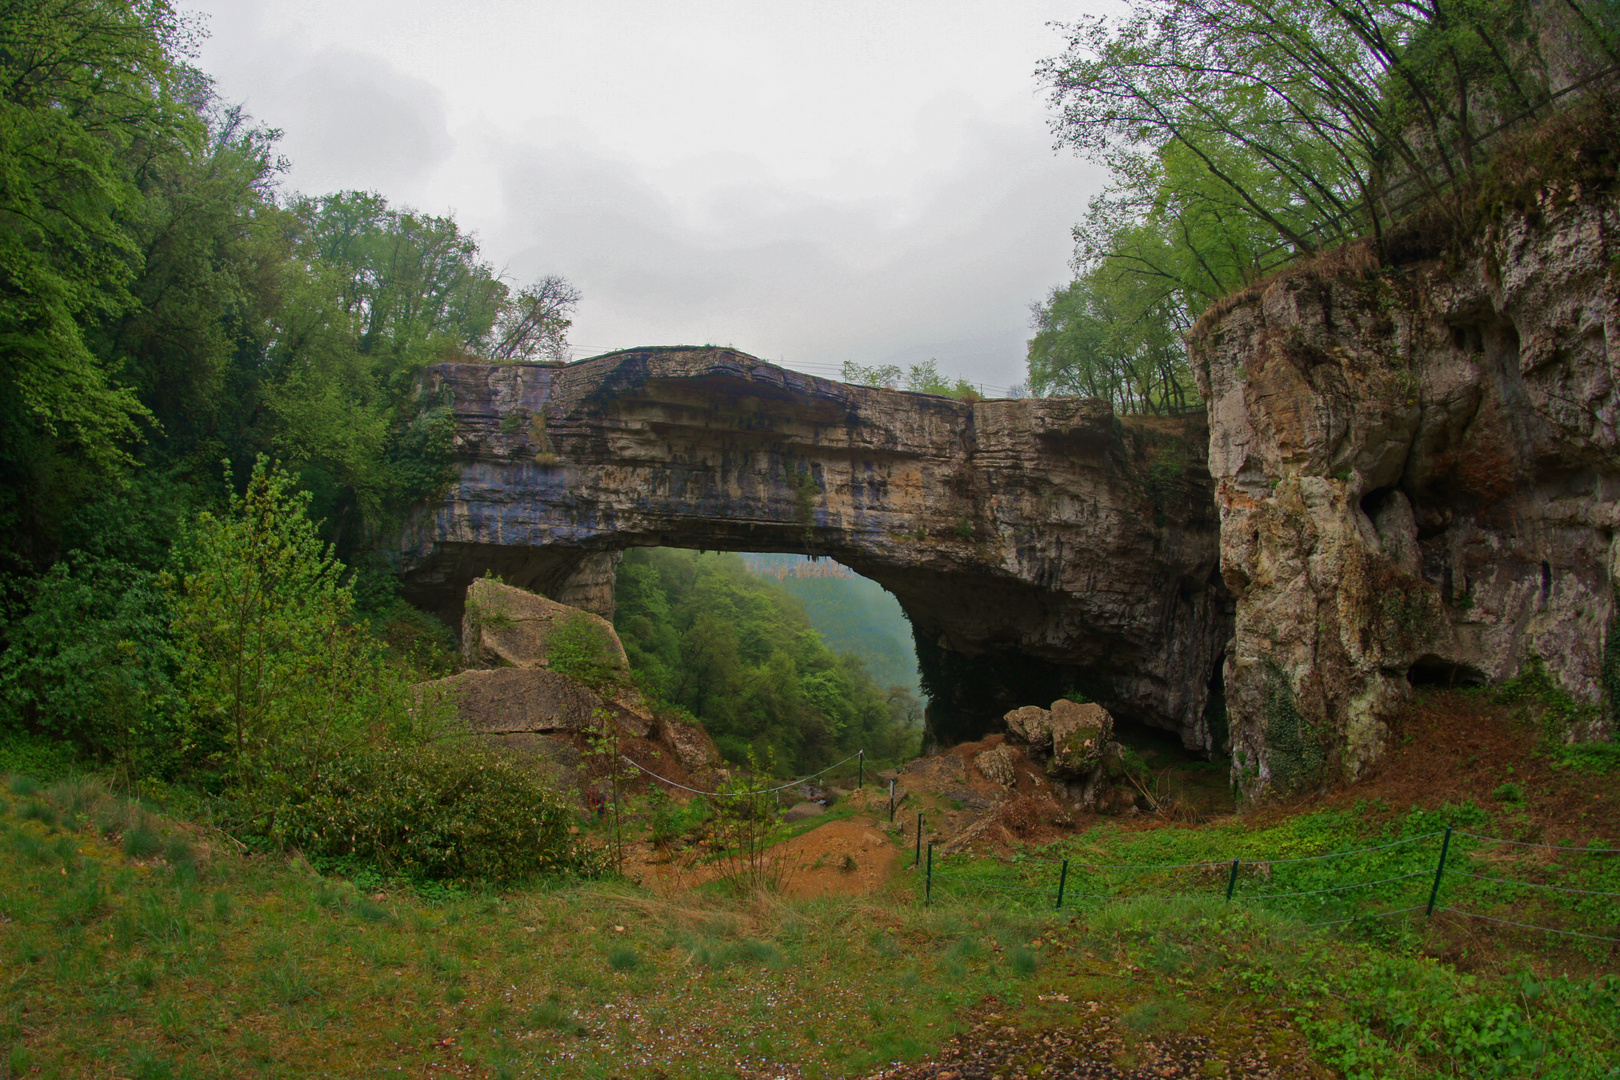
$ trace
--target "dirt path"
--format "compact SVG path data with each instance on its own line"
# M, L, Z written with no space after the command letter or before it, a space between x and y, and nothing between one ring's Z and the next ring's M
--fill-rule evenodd
M864 896L879 892L891 881L902 864L904 852L873 816L861 816L828 822L769 849L764 872L773 879L782 895L799 898L833 895ZM672 855L641 846L627 852L627 873L655 892L666 896L707 884L737 871L737 865L725 859L705 863L700 852L690 851Z

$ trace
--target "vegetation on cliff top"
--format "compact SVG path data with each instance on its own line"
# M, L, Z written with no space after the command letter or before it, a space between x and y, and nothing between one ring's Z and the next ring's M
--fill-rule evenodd
M1077 279L1036 307L1028 370L1036 392L1081 393L1109 398L1124 411L1158 411L1188 403L1192 381L1174 346L1207 305L1297 259L1365 235L1377 260L1399 258L1413 240L1405 221L1417 214L1430 220L1424 230L1466 231L1473 223L1476 177L1516 122L1544 123L1581 97L1605 98L1620 51L1620 18L1614 5L1585 0L1543 5L1523 0L1450 0L1425 4L1384 0L1311 0L1281 7L1253 0L1136 0L1123 20L1086 19L1067 26L1068 48L1039 68L1051 94L1057 139L1106 166L1113 181L1075 230ZM1559 155L1540 155L1509 170L1517 181L1565 168Z

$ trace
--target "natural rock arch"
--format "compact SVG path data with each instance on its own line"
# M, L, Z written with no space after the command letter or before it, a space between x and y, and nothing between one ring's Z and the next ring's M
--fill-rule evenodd
M1192 748L1216 746L1205 715L1230 629L1230 609L1217 572L1217 534L1202 418L1116 418L1106 403L1072 398L976 401L851 386L789 371L728 348L631 349L567 365L439 364L428 371L423 390L453 411L459 476L443 498L408 521L397 554L407 598L455 620L468 581L488 571L567 603L611 614L614 567L623 548L638 546L792 552L834 558L892 591L913 623L934 740L950 744L995 729L1004 710L1080 688L1123 719L1175 730Z

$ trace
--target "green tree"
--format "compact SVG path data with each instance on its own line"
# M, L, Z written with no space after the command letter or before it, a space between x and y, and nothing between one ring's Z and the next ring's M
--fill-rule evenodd
M0 522L12 535L11 551L33 560L48 555L48 523L101 480L119 477L131 463L128 448L151 415L131 388L118 382L116 357L92 348L93 329L134 304L129 287L141 260L126 214L139 200L140 169L202 139L204 130L187 98L197 81L176 59L187 42L185 26L163 0L11 0L0 3Z
M1068 50L1039 68L1055 109L1054 130L1061 140L1110 166L1115 181L1086 228L1093 255L1122 248L1131 226L1160 216L1162 240L1188 250L1186 258L1164 264L1184 289L1204 294L1255 278L1280 262L1367 231L1381 240L1391 222L1422 197L1451 215L1462 213L1461 203L1439 199L1440 193L1473 168L1479 147L1501 121L1547 108L1549 71L1539 45L1557 11L1574 12L1565 44L1582 41L1592 54L1613 53L1617 21L1611 10L1575 0L1540 6L1512 0L1137 0L1117 26L1097 17L1067 26Z
M265 379L262 394L271 417L267 441L315 495L316 510L343 554L354 552L365 529L438 490L451 478L452 417L441 403L420 396L420 375L428 363L481 358L510 362L561 357L578 292L555 275L514 293L482 259L475 239L452 220L392 207L380 195L345 191L326 197L295 199L288 211L292 252L281 289L285 296L264 361Z
M1105 260L1063 289L1053 291L1045 304L1033 307L1036 334L1028 345L1029 386L1037 394L1060 394L1104 399L1120 413L1164 413L1184 410L1198 403L1182 337L1188 323L1187 312L1176 290L1166 288L1164 282L1126 269L1116 260Z
M896 365L866 366L848 360L842 364L841 378L845 383L954 397L966 400L975 400L980 396L972 383L959 376L954 382L943 377L938 370L937 360L932 359L903 369Z
M201 114L208 127L204 142L147 164L138 175L140 197L128 208L129 231L139 247L139 270L129 285L133 303L100 333L102 352L122 358L121 379L138 393L153 420L144 464L204 470L228 454L242 458L253 443L248 431L259 405L258 383L264 372L263 358L287 293L283 285L292 267L285 213L275 206L270 188L281 162L273 152L278 133L255 125L237 108L221 108L210 99Z
M355 622L353 596L343 579L344 567L321 541L305 512L309 496L296 491L289 476L260 458L242 495L233 497L225 514L202 513L182 540L172 578L175 640L179 659L179 682L188 710L187 751L216 763L232 782L247 789L307 786L325 763L361 743L370 728L387 723L401 724L411 715L408 691L363 626Z

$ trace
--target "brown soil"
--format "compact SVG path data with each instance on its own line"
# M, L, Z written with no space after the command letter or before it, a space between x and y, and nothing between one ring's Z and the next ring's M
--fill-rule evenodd
M864 809L881 810L826 822L771 848L759 868L759 876L784 895L795 897L834 895L863 896L878 892L891 881L902 862L901 842L907 837L902 828L887 825L887 800L869 789L846 797ZM643 842L626 846L626 874L662 895L670 895L735 875L746 876L747 867L740 859L712 858L706 845L675 849L659 849Z
M1550 758L1537 752L1544 738L1523 706L1496 704L1483 694L1460 691L1430 691L1417 694L1407 716L1392 733L1389 752L1359 783L1336 787L1292 803L1252 811L1249 819L1258 823L1325 806L1357 805L1373 821L1399 816L1414 807L1434 808L1470 800L1487 807L1503 807L1495 794L1504 783L1516 783L1527 797L1510 839L1551 843L1586 843L1592 836L1620 840L1620 798L1611 779L1556 767Z
M1110 1003L1080 1000L1069 1005L1067 995L1058 995L1068 1015L1057 1022L1022 1028L1007 1022L999 1013L979 1010L979 1023L953 1038L928 1060L874 1072L866 1080L987 1080L1011 1076L1061 1077L1065 1080L1168 1080L1172 1078L1240 1077L1249 1080L1315 1080L1328 1074L1309 1059L1304 1041L1281 1011L1264 1011L1246 1017L1241 1031L1222 1031L1219 1041L1194 1029L1140 1034L1124 1023L1118 1008Z
M779 846L779 865L783 867L782 890L789 897L814 897L828 895L867 895L877 892L893 878L901 854L874 818L862 817L831 822L813 829Z

